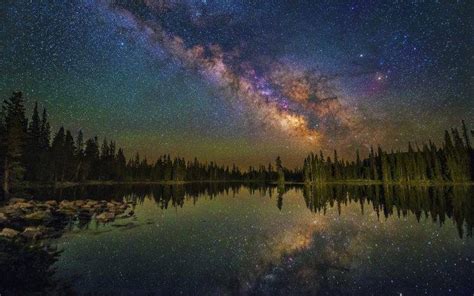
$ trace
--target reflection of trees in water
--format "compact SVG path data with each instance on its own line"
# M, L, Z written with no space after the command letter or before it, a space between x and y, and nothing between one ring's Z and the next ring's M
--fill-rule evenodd
M307 207L312 211L325 213L328 207L332 207L337 206L340 213L341 205L346 205L351 202L356 202L360 204L363 213L364 207L367 203L371 204L377 215L383 214L386 218L395 214L399 217L405 217L408 213L414 214L419 222L422 216L429 217L442 225L446 222L446 218L453 220L457 227L460 237L463 237L466 228L467 236L472 236L474 221L474 188L471 186L439 186L435 187L409 186L390 186L374 185L368 186L346 185L337 185L332 186L308 186L304 187L304 197Z
M275 193L276 189L276 185L260 183L248 183L200 182L171 185L165 184L156 184L148 185L144 184L130 185L101 185L77 186L57 189L51 188L43 188L31 190L31 194L37 199L75 200L80 199L107 200L125 200L138 203L143 203L145 199L149 197L159 204L161 208L165 209L169 207L182 207L185 201L191 201L195 204L199 198L207 198L212 199L220 195L228 195L233 196L239 192L243 186L253 195L268 196L272 197Z
M47 246L38 244L27 244L19 240L13 241L0 238L0 291L2 295L23 295L27 294L42 295L71 295L72 292L68 286L52 279L55 271L51 266L57 261L60 252Z
M341 206L353 202L359 203L363 212L367 201L379 215L390 216L395 214L400 217L412 213L419 219L424 215L432 218L434 222L445 223L447 218L454 221L462 238L466 227L467 235L472 236L474 221L474 190L472 186L403 186L363 185L327 185L325 186L294 186L290 188L297 191L302 190L307 207L312 211L325 213L328 207L337 206L340 211ZM232 196L236 194L244 187L253 195L276 197L276 205L280 210L283 206L284 194L290 189L289 187L281 188L271 184L255 183L226 183L220 182L204 183L188 183L176 185L132 185L82 186L57 189L44 189L31 193L39 198L70 199L123 200L141 203L148 197L152 198L161 208L166 209L170 207L183 207L185 202L191 202L195 204L199 198L207 198L212 199L222 194ZM86 219L81 225L86 228L88 222Z
M183 207L185 203L194 204L201 198L213 199L220 195L236 196L244 186L253 195L275 198L277 207L281 210L284 205L284 195L290 189L302 192L306 205L312 211L325 213L328 208L337 207L340 211L342 206L351 203L359 203L362 211L369 203L378 215L390 216L395 214L400 217L412 213L419 221L423 215L442 225L448 220L453 220L457 227L461 238L467 228L467 235L471 237L474 221L474 188L461 186L433 187L336 185L326 186L304 186L284 187L268 184L217 183L189 183L177 185L126 185L73 187L60 189L42 189L31 193L38 199L67 199L124 200L140 204L147 199L153 200L160 208ZM252 278L250 288L234 275L224 279L221 285L226 287L231 291L245 291L250 293L274 295L283 294L315 294L318 290L322 293L329 291L334 294L339 292L337 285L344 282L352 259L347 252L347 243L358 234L358 228L344 223L344 227L335 225L338 235L331 236L326 233L314 232L309 246L283 255L276 265L267 266ZM14 245L10 242L0 241L0 273L5 276L0 279L0 286L15 294L15 288L20 288L24 291L47 291L57 290L58 286L51 278L54 271L50 268L57 258L58 254L43 248L30 248ZM91 217L85 216L74 221L63 221L62 228L89 227Z

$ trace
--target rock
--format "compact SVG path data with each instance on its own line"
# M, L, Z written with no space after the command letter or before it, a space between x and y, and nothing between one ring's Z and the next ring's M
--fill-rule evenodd
M10 199L9 200L9 204L22 203L26 202L26 199L22 198L12 198Z
M124 213L124 211L119 209L115 209L114 213L116 214L114 215L119 215Z
M94 208L93 205L89 204L90 203L86 203L84 204L80 207L79 208L79 209L83 209L90 210Z
M107 202L106 206L107 204L107 208L115 208L116 205L115 204L111 202Z
M73 203L69 201L64 200L60 202L59 207L59 212L65 215L72 216L70 215L75 215L77 211L77 207L75 207Z
M91 207L93 207L99 204L97 203L99 202L92 200L88 200L86 204L87 205Z
M11 205L10 205L1 209L1 212L9 216L10 218L15 219L19 218L23 216L23 212L20 208L16 208Z
M12 238L16 237L19 233L20 232L10 228L5 228L0 232L0 236L8 238Z
M44 203L52 207L58 207L58 202L54 200L49 200Z
M72 207L62 207L64 208L60 208L59 207L58 212L64 215L71 216L76 214L77 213L77 209Z
M81 208L79 211L79 216L83 218L89 217L92 216L92 212L93 213L91 209L85 208Z
M66 200L64 200L60 202L59 207L62 208L75 208L74 203Z
M74 200L74 205L78 207L81 207L86 204L86 201L82 200L76 200L75 202Z
M96 216L96 220L98 220L100 222L107 222L114 219L115 218L115 214L110 212L104 212Z
M7 215L3 214L5 213L0 213L0 224L2 224L8 221L8 219Z
M38 227L26 227L24 231L20 234L24 237L30 239L36 239L40 238L43 234L43 231Z
M82 206L83 209L92 210L97 204L97 202L91 200L87 200Z
M105 202L99 202L93 206L95 207L93 208L100 209L106 209L107 207L107 203Z
M12 208L16 209L20 209L24 211L26 211L30 210L34 208L34 206L33 202L29 201L31 202L18 202L11 205Z
M25 215L25 219L27 220L40 221L46 221L51 219L52 217L52 215L50 211L48 210L44 210L46 211L36 211L29 214Z
M49 205L45 203L40 203L42 204L37 204L36 207L36 209L43 210L49 210L54 208Z

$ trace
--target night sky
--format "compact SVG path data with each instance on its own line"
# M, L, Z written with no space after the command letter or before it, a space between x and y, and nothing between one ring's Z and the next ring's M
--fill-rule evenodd
M387 149L405 147L408 141L439 140L444 129L458 125L461 119L474 124L473 57L473 10L468 0L450 4L446 1L264 1L199 0L41 1L3 0L0 5L0 96L5 99L15 90L22 90L27 97L29 111L36 100L48 109L54 131L62 124L75 133L81 128L87 136L108 137L124 148L129 156L137 151L151 159L165 153L228 164L234 162L242 166L270 162L279 154L287 166L300 165L307 152L322 149L329 152L336 147L344 157L352 157L356 147L366 152L371 144L380 144Z

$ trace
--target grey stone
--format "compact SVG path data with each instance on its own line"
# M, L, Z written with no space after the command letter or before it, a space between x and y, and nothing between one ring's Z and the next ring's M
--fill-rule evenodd
M44 203L52 207L58 207L58 202L54 200L49 200Z
M33 202L29 201L30 202L17 202L9 206L16 209L26 210L30 210L34 208L34 206Z
M36 227L26 227L24 231L20 234L23 236L29 239L36 239L40 238L43 234L43 232L40 228Z
M0 236L6 237L8 238L12 238L16 237L19 233L20 232L10 228L5 228L0 232Z
M96 216L96 220L100 221L101 222L107 222L113 220L115 218L115 214L110 212L104 212Z
M52 217L52 215L50 211L48 210L44 210L46 211L36 211L29 214L25 215L25 219L27 220L42 221L46 221L51 219Z
M6 214L0 212L0 223L2 223L2 224L8 221L8 218Z

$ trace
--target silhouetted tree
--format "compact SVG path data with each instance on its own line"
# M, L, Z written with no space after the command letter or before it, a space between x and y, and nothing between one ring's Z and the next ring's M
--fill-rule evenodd
M459 182L474 181L474 154L466 124L462 121L462 136L457 129L451 129L451 133L445 130L443 147L439 148L431 141L427 144L423 144L421 149L417 144L415 148L410 141L407 151L386 152L379 146L376 153L371 146L368 157L361 161L358 149L356 153L356 162L349 162L339 159L336 150L334 154L334 162L329 157L325 160L323 156L315 157L312 152L303 162L303 178L306 183L318 183L330 181L353 180L358 179L374 181L393 182Z
M2 141L1 145L2 159L2 164L3 168L2 173L2 187L4 196L8 197L12 188L20 188L23 180L25 171L23 155L27 141L27 121L25 114L24 100L21 92L15 92L10 98L4 101L2 111L4 117L2 120Z

